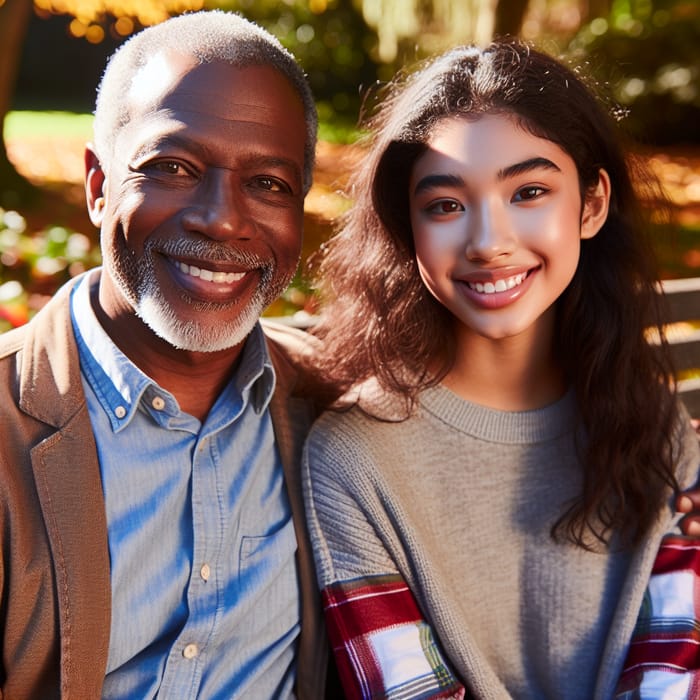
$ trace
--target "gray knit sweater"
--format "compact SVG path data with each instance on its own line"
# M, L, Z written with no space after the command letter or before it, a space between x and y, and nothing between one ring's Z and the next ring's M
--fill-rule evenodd
M633 552L599 546L594 552L551 539L550 528L580 489L581 467L574 452L574 400L571 394L545 409L525 412L495 411L464 401L442 386L423 392L416 414L402 422L381 422L354 408L347 412L329 412L319 419L308 438L304 470L308 518L321 589L360 577L399 574L408 583L454 674L476 698L522 698L562 700L606 700L612 696L662 534L672 531L675 515L669 506L642 546ZM683 485L696 482L700 457L696 436L688 428L677 473Z

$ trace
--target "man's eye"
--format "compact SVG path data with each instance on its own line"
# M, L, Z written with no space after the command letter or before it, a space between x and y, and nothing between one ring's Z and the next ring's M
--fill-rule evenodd
M292 193L292 188L287 183L280 179L268 176L260 176L254 179L254 185L259 188L271 192L275 192Z
M182 164L175 161L158 161L146 166L150 169L162 173L170 175L178 175L183 176L189 174Z
M548 190L542 187L538 186L530 186L519 189L516 193L514 197L514 201L526 201L535 199L545 194Z

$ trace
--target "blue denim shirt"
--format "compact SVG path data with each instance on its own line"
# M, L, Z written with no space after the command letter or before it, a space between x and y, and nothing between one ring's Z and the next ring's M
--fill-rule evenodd
M71 309L88 406L96 440L105 497L111 565L112 619L108 665L103 698L171 698L272 699L293 697L296 645L300 627L295 535L280 461L276 448L268 406L276 381L259 325L247 340L237 373L223 391L204 423L181 411L174 397L145 376L114 344L97 321L90 303L90 278L86 277L74 292Z

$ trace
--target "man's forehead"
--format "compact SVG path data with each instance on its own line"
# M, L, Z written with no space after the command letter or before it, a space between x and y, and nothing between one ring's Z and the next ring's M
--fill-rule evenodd
M137 104L144 105L173 90L186 72L192 70L197 64L196 57L172 51L160 51L149 58L147 62L134 73L127 96L128 101Z
M236 66L225 62L200 63L196 58L171 51L165 51L150 58L134 77L133 83L128 93L130 120L117 134L121 152L137 159L168 144L188 148L196 148L206 144L207 152L222 160L235 143L236 157L240 159L245 152L283 159L302 169L305 157L306 123L302 99L295 87L277 68L267 65Z
M163 51L150 58L146 64L136 72L127 96L133 111L145 113L153 109L172 109L223 117L237 111L242 119L256 120L256 116L278 112L280 118L287 117L295 102L303 113L302 98L284 75L271 65L249 65L237 66L222 62L200 63L196 57L174 51Z

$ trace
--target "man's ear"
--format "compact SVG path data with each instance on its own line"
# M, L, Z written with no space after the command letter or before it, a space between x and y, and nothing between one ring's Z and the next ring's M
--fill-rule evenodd
M103 216L105 201L103 192L105 183L105 176L96 153L92 144L88 144L85 149L84 160L85 158L85 185L87 208L91 222L98 228L100 228Z
M609 176L605 170L600 169L598 182L596 186L586 194L583 208L581 224L581 239L588 239L594 237L602 227L607 218L609 209L611 190L611 185Z

